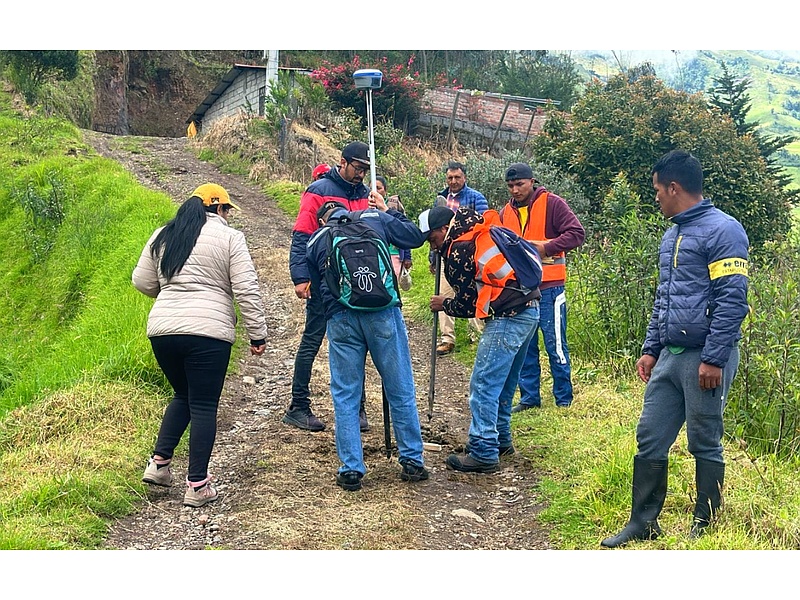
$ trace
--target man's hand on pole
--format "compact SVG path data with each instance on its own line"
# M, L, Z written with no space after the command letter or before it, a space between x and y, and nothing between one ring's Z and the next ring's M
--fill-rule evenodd
M369 204L370 208L376 208L383 212L387 212L388 208L382 195L375 191L371 191L369 197Z

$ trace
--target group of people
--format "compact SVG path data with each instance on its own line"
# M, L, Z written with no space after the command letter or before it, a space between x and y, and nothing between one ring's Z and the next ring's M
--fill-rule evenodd
M338 167L314 169L314 180L302 195L290 250L290 273L297 297L306 301L306 324L296 356L291 401L282 422L309 431L322 431L326 425L312 412L309 389L312 366L324 336L328 337L336 448L340 462L335 481L344 491L360 490L366 470L360 433L369 428L364 407L365 362L368 351L382 379L397 445L401 480L415 482L427 479L408 337L400 302L378 310L357 310L341 302L328 277L333 225L360 221L378 238L394 249L395 277L410 266L410 250L429 242L431 257L440 257L443 279L440 294L430 296L430 309L448 317L474 319L481 330L469 387L470 425L464 452L446 457L447 469L486 474L499 470L500 458L513 453L511 414L540 405L539 330L550 361L555 405L569 407L573 398L566 330L566 253L584 243L585 230L565 200L541 186L527 163L514 163L504 171L510 199L499 211L489 208L484 196L466 185L466 166L450 161L445 170L448 187L440 194L444 199L419 215L418 224L409 220L397 198L386 199L387 181L378 179L373 192L362 183L371 163L368 145L355 141L344 147ZM701 536L720 506L724 471L722 456L722 412L738 362L739 327L747 311L748 238L741 225L702 196L703 173L698 160L688 153L678 149L663 156L651 171L657 204L673 225L663 237L659 256L660 278L651 320L637 369L647 388L637 432L630 521L620 534L603 540L602 546L615 547L660 535L657 519L666 497L667 453L684 422L697 467L697 502L691 535ZM174 391L142 480L162 487L172 485L171 462L176 445L191 421L185 506L201 506L218 498L207 469L216 431L216 412L235 333L234 298L240 308L253 355L265 352L266 327L257 276L242 233L227 226L229 210L236 207L225 190L216 184L204 184L180 207L174 219L150 236L132 276L135 288L156 299L148 320L147 333L157 360ZM491 229L502 226L533 243L542 261L542 283L534 289L521 284L512 266L492 240ZM453 351L454 339L445 318L438 355ZM521 402L511 407L518 388Z

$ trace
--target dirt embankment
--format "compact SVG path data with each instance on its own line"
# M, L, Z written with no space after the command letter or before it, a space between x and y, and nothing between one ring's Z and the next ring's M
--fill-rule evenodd
M269 331L266 353L261 357L239 356L239 373L229 374L220 407L218 435L209 470L217 478L221 500L200 509L182 508L186 457L175 459L176 484L169 490L150 489L140 512L113 523L105 545L111 549L197 549L211 546L234 549L549 549L547 533L535 519L540 507L532 488L537 477L532 465L520 453L502 460L502 471L491 475L462 474L444 469L447 453L463 449L469 422L468 396L469 370L451 357L439 358L436 373L436 404L432 420L427 419L430 343L430 328L408 321L408 325L423 440L442 445L442 450L424 452L431 479L414 485L400 481L396 454L386 459L381 411L380 383L376 370L368 363L367 408L372 430L363 436L367 474L362 492L343 492L333 481L338 463L333 435L334 416L328 391L329 376L325 343L314 366L311 405L328 426L324 432L310 434L280 422L289 400L294 356L304 324L304 305L295 297L287 269L292 222L266 195L239 177L223 173L187 151L185 138L135 138L144 152L130 153L117 137L85 131L87 141L99 154L121 162L144 186L161 191L180 203L198 184L210 181L223 185L243 210L231 222L244 231L261 281Z

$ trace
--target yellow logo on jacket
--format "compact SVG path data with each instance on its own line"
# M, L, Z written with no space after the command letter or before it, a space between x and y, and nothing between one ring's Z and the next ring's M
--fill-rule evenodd
M748 276L748 260L741 258L735 257L722 259L708 265L710 279L714 280L721 277L733 275L739 275Z

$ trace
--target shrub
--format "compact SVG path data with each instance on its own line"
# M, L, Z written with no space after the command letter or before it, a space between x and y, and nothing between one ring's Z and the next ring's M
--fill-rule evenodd
M570 310L581 317L569 320L571 351L582 358L596 364L606 365L619 374L629 374L641 353L641 349L654 301L658 272L658 248L665 226L663 218L650 214L642 214L638 209L640 201L624 175L620 174L615 178L610 192L604 200L605 209L598 220L606 226L588 238L584 246L571 253L568 284L570 292Z
M768 253L751 261L749 301L752 310L743 325L743 338L740 344L741 359L736 382L731 391L726 417L730 422L728 429L734 437L743 439L756 453L773 452L782 457L795 456L800 447L800 255L794 243L771 244L765 246Z
M373 91L373 115L381 118L406 132L419 113L419 108L422 92L422 84L417 78L419 74L413 70L414 56L412 55L406 64L396 64L387 68L387 58L383 57L378 65L363 64L357 54L351 61L335 64L326 61L312 73L312 77L322 84L329 98L341 107L353 109L366 124L366 111L365 92L356 89L352 76L355 71L364 68L380 68L383 73L382 88Z

